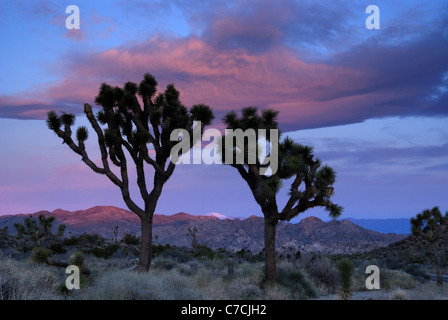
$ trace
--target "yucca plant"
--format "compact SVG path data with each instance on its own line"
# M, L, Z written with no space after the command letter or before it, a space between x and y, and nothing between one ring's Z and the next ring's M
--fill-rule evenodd
M340 295L343 300L347 300L351 299L353 287L353 280L354 264L350 259L344 258L337 261L337 266L339 277L339 289Z
M71 265L75 265L82 269L84 268L85 258L82 252L81 251L77 251L73 253L70 256L68 260Z
M38 263L42 263L49 264L49 258L52 254L52 252L50 249L41 247L37 247L33 248L31 255L32 260Z

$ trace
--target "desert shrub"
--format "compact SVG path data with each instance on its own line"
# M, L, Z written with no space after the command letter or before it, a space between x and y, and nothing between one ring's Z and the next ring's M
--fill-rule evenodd
M74 246L79 244L79 239L76 237L71 237L69 238L65 238L63 241L63 245L66 246Z
M337 263L337 267L339 275L339 283L340 295L342 299L347 300L351 298L353 283L353 279L354 265L352 260L345 258L341 258Z
M292 271L288 270L278 270L277 275L277 283L282 286L288 288L291 293L292 298L304 299L309 298L313 298L317 296L317 291L313 285L305 276L300 270L296 270Z
M175 248L168 248L158 255L160 257L168 259L172 259L179 263L185 263L192 260L193 258L187 253Z
M317 285L323 285L328 292L333 292L337 289L338 283L338 274L337 269L333 266L328 258L322 257L322 258L310 260L304 265L304 267L307 273L313 280Z
M198 263L195 261L189 261L188 263L184 264L180 264L178 268L181 275L192 276L197 274L198 272Z
M197 245L194 247L194 251L192 255L193 257L198 258L212 259L220 257L220 255L216 252L214 251L210 248L204 245Z
M404 267L404 271L409 274L411 275L417 280L421 282L423 282L431 279L430 278L429 274L423 269L421 265L417 264L409 264Z
M408 289L413 288L417 286L417 280L414 279L413 276L405 272L398 270L390 270L386 269L381 271L380 276L380 284L383 289L389 287L389 290L395 288Z
M172 259L167 259L162 257L158 257L154 259L153 258L152 264L153 268L160 270L172 270L173 268L177 266L177 262Z
M406 298L406 293L405 291L401 289L396 289L398 290L394 290L394 292L392 294L392 298L396 300L405 300Z
M97 257L100 258L108 259L109 258L119 249L119 245L117 244L110 244L103 248L96 247L89 250L88 253L92 254Z
M174 247L168 244L164 245L160 245L160 244L158 245L153 245L152 248L152 252L154 257L156 257L162 253L166 250ZM138 254L135 255L138 256Z
M105 239L100 235L96 233L91 234L87 233L83 233L78 237L80 241L86 242L92 244L96 244L96 245L100 243L101 244L105 242Z
M138 245L140 242L140 238L135 235L127 233L125 233L125 234L121 240L121 242L122 242L129 245Z
M0 259L0 300L29 300L52 299L59 299L60 297L57 292L57 288L59 284L57 272L55 272L54 268L39 264L39 266L29 261L16 261L8 258L6 259Z
M48 259L52 254L52 252L50 249L41 247L34 247L31 254L31 259L36 262L39 263L47 263Z
M85 262L85 258L82 252L81 251L77 251L77 252L72 253L68 259L69 263L69 264L78 266L79 268L83 267Z
M55 254L63 254L67 252L67 251L63 245L62 243L53 243L50 247L51 251Z
M95 300L99 299L102 300L188 300L203 299L201 292L195 288L197 288L192 278L181 275L174 269L170 271L164 271L152 270L147 273L139 273L131 271L113 271L106 273L91 286L78 292L74 292L75 295L82 295L82 299Z
M253 255L251 251L249 250L247 250L243 248L243 249L240 250L235 253L236 257L241 258L246 260L251 259L249 258Z

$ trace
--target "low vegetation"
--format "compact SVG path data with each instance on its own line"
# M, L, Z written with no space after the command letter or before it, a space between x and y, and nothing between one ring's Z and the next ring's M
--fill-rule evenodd
M38 246L32 240L25 251L26 233L14 237L3 231L0 246L0 299L97 299L101 300L114 299L205 299L222 300L272 299L277 300L300 299L367 299L371 298L388 299L448 299L448 284L438 287L428 274L434 272L433 265L396 263L385 260L354 256L332 256L303 252L295 258L278 258L276 285L265 283L263 254L256 254L246 250L231 252L222 249L214 250L198 244L189 248L158 244L153 246L152 267L148 273L138 273L139 238L134 235L125 235L117 241L90 234L49 237L47 242L41 241ZM81 268L81 289L70 291L65 287L65 266L75 264ZM367 266L373 264L380 267L380 290L367 290L365 284Z

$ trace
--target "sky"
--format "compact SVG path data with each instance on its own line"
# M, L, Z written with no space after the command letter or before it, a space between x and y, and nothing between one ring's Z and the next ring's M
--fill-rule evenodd
M161 91L172 82L180 92L180 98L187 107L202 102L212 107L216 117L212 127L222 128L222 118L227 112L249 106L279 109L279 126L284 136L289 136L299 143L313 146L316 156L337 172L334 201L345 208L341 218L409 218L426 209L438 205L443 212L448 210L448 3L442 0L270 1L215 1L49 0L0 1L0 71L0 214L28 213L59 208L72 211L100 205L110 205L125 208L120 192L107 178L91 171L44 123L49 110L77 114L76 126L88 124L83 115L83 103L92 103L102 82L122 86L126 81L140 82L145 72L156 76ZM184 212L195 214L219 213L231 217L262 215L248 187L235 170L229 165L178 165L173 176L166 184L155 212L161 214ZM366 29L366 8L375 4L380 10L380 29ZM66 29L66 20L70 14L65 12L68 5L77 5L80 11L80 29ZM312 215L328 220L327 214L319 207L301 214L299 218ZM88 151L99 160L99 153L94 141L88 140ZM279 203L286 203L288 184L278 194ZM130 193L138 199L135 187Z

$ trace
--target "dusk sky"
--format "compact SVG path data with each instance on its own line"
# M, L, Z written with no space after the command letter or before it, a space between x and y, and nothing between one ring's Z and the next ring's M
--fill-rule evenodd
M222 118L226 112L250 106L279 109L279 126L283 135L313 147L316 155L337 172L334 201L345 208L341 218L410 218L423 210L438 205L443 212L448 210L448 4L446 0L263 1L215 1L49 0L39 1L17 0L0 2L0 36L2 43L0 54L0 214L29 213L60 208L72 211L100 205L109 205L126 208L118 188L105 177L92 172L45 124L48 110L78 114L75 126L88 125L83 113L83 103L92 103L102 82L122 86L126 81L140 82L145 72L156 76L160 91L173 82L185 107L204 102L212 107L216 116L212 127L223 128ZM219 213L231 217L245 217L262 214L248 187L233 167L222 165L179 165L165 187L156 210L160 214L173 214L181 211L193 214ZM65 8L74 4L80 9L80 30L67 30ZM367 5L377 5L380 10L380 29L366 29ZM101 159L93 134L86 147L96 160ZM312 209L299 217L312 215L328 220L324 209ZM278 193L281 205L286 201L289 183ZM138 204L138 193L135 187L132 192ZM148 177L153 175L148 166Z

